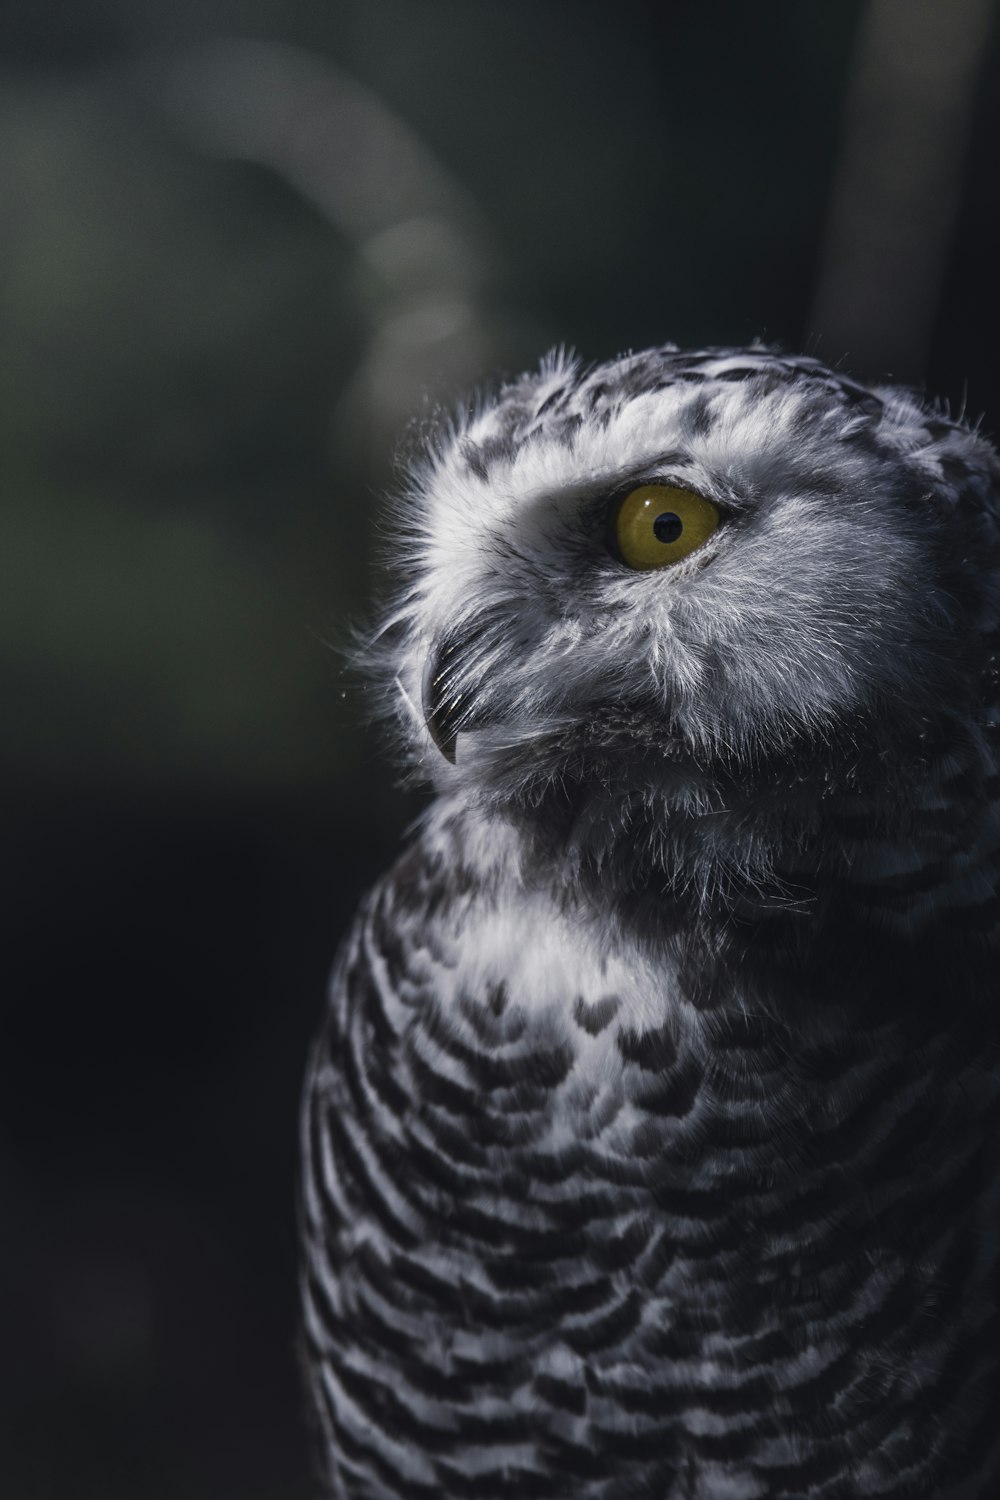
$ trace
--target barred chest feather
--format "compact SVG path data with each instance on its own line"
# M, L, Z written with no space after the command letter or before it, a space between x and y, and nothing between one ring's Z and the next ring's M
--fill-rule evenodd
M681 351L669 345L587 368L561 353L440 425L390 513L398 590L366 647L365 666L412 778L437 794L416 844L365 903L341 954L307 1083L302 1209L305 1359L327 1493L350 1500L997 1500L1000 1466L1000 458L980 433L898 389L864 386L814 360L764 349Z
M623 951L569 899L492 874L476 879L453 854L463 841L454 828L448 842L429 833L372 895L339 962L327 1024L313 1058L305 1130L306 1325L318 1422L334 1496L568 1500L871 1496L988 1497L1000 1476L997 1415L1000 1092L996 1039L979 1010L912 993L904 1012L869 993L807 995L809 1028L762 1011L749 985L708 1010L689 1003L680 964Z

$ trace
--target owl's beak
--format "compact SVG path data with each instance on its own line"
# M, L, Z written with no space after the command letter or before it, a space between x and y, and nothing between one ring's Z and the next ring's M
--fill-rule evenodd
M429 657L424 674L422 688L422 704L425 721L434 743L446 759L454 765L456 757L456 744L463 713L465 692L455 684L456 671L461 657L461 642L453 638L446 638L438 644Z

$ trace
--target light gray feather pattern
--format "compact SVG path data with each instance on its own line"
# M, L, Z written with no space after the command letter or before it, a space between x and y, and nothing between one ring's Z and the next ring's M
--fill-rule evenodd
M414 843L366 901L338 959L306 1086L302 1201L304 1345L325 1492L342 1500L837 1500L865 1496L990 1500L1000 1492L1000 1015L997 979L1000 843L1000 470L986 439L899 389L869 389L817 363L760 348L682 353L668 346L585 370L561 354L438 429L393 506L401 584L364 651L410 774L437 792ZM636 572L607 546L609 504L631 485L670 484L713 502L722 522L703 545L671 566Z

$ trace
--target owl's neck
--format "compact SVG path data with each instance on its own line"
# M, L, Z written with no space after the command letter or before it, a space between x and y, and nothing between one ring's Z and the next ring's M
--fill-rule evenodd
M903 786L895 804L852 787L820 797L809 783L781 795L756 793L709 810L663 816L655 806L646 820L634 808L615 826L610 805L574 813L565 821L483 811L457 796L438 803L440 825L461 821L463 857L472 879L496 888L538 886L565 903L584 901L609 931L627 930L644 946L667 952L688 977L691 996L710 1008L719 993L731 993L734 974L767 994L828 996L835 1004L852 992L866 1008L888 994L935 994L946 1003L992 990L1000 935L1000 783L987 756L969 754L938 765L925 783ZM595 827L606 841L590 838Z

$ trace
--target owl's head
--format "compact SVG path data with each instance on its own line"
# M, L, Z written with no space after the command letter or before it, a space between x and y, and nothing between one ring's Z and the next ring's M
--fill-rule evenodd
M790 358L762 348L684 353L668 346L587 369L558 354L454 422L437 438L390 515L391 549L404 580L375 652L413 767L443 795L515 822L569 867L635 888L654 882L663 890L795 889L805 868L842 858L848 820L861 818L884 842L913 832L915 809L942 799L956 771L987 780L993 765L988 684L1000 613L997 457L983 437L896 389L866 388L808 358Z

